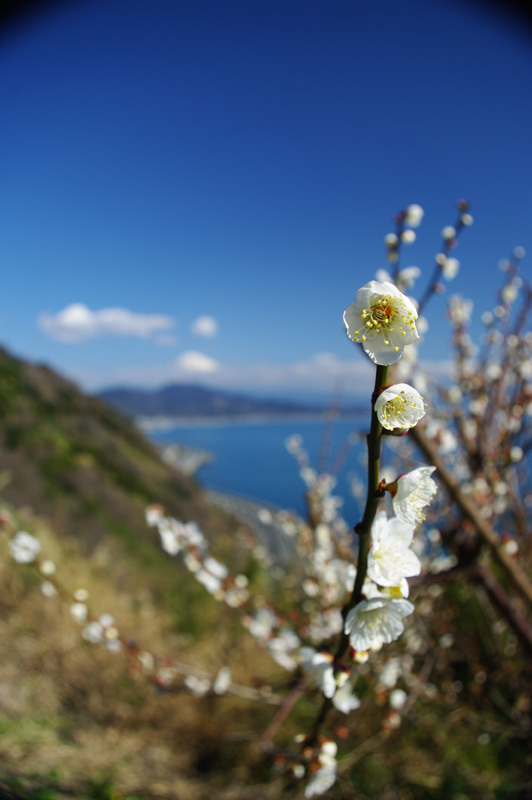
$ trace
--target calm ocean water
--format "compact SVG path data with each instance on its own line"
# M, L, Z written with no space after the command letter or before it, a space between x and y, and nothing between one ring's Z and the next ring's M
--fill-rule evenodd
M361 514L350 493L348 480L351 474L361 474L359 457L365 449L364 441L357 443L345 454L347 440L350 434L365 429L364 419L336 421L332 427L321 421L290 421L263 423L222 423L174 427L170 429L150 432L150 438L158 444L181 444L209 451L213 454L215 460L199 469L196 478L206 488L238 495L282 508L294 510L301 515L305 514L304 487L295 458L286 451L285 442L290 435L299 434L309 455L311 466L316 468L319 463L327 471L331 471L331 467L342 451L346 457L340 459L342 464L338 474L338 484L334 494L344 498L344 513L349 524L355 524Z

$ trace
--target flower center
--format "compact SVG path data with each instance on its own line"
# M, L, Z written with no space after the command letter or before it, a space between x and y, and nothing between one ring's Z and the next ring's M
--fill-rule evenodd
M391 407L396 414L400 414L404 412L406 406L404 398L400 395L397 396L389 401L387 405L391 406Z
M372 309L371 315L373 320L376 324L386 324L390 320L392 312L390 307L386 306L378 306Z

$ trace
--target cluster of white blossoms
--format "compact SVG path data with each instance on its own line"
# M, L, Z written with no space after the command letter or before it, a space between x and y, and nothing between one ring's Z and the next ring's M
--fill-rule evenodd
M532 437L532 333L529 328L531 288L525 277L520 275L520 261L525 255L523 248L517 247L509 260L501 260L502 281L493 306L480 315L485 329L481 340L475 340L471 333L473 302L458 295L450 298L448 312L452 329L454 350L452 383L445 392L446 405L440 409L440 420L432 419L427 435L437 446L442 461L459 482L461 492L478 508L480 515L499 537L500 548L507 553L514 553L527 542L527 528L521 521L529 518L532 504L528 454Z
M173 518L165 516L160 505L151 505L146 511L146 521L148 525L157 528L163 550L172 556L182 555L186 567L214 598L234 608L241 606L249 599L248 580L244 574L230 576L226 566L209 554L207 541L203 533L195 522L183 523Z
M40 552L41 548L40 542L36 538L26 531L19 531L9 543L11 557L18 563L31 563L36 559Z
M341 626L351 645L352 666L346 666L322 645L336 632L331 628L323 630L319 649L302 643L293 654L310 680L337 711L347 714L361 706L355 690L357 665L367 661L371 653L396 640L404 632L404 619L414 612L414 606L408 599L409 589L407 579L421 574L421 562L412 548L416 526L423 521L426 508L435 494L436 486L431 476L435 468L423 466L382 485L390 493L394 514L391 518L385 511L377 513L373 522L362 597L346 614ZM370 281L357 292L354 303L345 310L344 320L349 338L360 344L368 357L377 365L387 367L398 363L407 345L419 341L416 305L390 281ZM303 581L303 590L311 597L318 596L322 604L342 602L342 595L352 593L356 572L354 565L338 555L338 543L334 537L334 520L338 509L331 506L329 492L335 483L329 476L321 477L311 468L299 437L291 437L286 447L298 460L301 476L307 485L310 517L314 525L313 534L299 539L307 545L304 554L308 564L315 566L314 576ZM423 399L417 390L404 382L380 388L373 400L373 409L384 433L403 434L416 425L426 413ZM325 793L336 780L336 764L315 762L310 769L304 758L300 773L308 778L305 795L310 797ZM412 224L421 220L422 210L412 206ZM407 694L394 698L394 710L403 704ZM327 497L329 503L312 503L314 495Z
M324 651L318 651L311 647L301 647L299 654L302 668L309 674L314 684L322 691L324 697L331 699L336 709L346 714L360 707L360 700L353 690L353 682L350 678L350 669L344 668L335 670L331 653Z
M123 653L128 657L130 669L135 673L141 673L163 690L180 684L198 697L208 694L218 696L229 693L251 700L279 703L281 698L274 694L269 686L257 688L233 682L230 667L223 665L215 672L209 672L142 648L136 640L122 635L118 629L113 614L105 613L95 616L89 607L89 591L81 586L72 592L64 586L57 576L57 567L53 561L41 558L42 547L38 538L24 530L16 531L13 518L9 511L0 508L0 524L9 535L9 549L11 557L16 563L33 567L42 576L41 591L46 598L61 598L67 603L71 618L80 628L82 640L87 644L99 646L112 653ZM152 524L163 517L160 507L152 506L147 511L147 516ZM212 574L220 571L220 564L207 555L204 559L204 568L212 570ZM197 546L202 540L202 535L194 523L188 523L188 530ZM282 665L294 670L297 666L298 660L292 656L290 662L287 658ZM289 638L287 630L278 630L277 643ZM216 595L220 594L221 589L200 578L198 579L212 589L216 588ZM292 652L301 643L295 635L291 647ZM278 644L279 662L283 662L282 646ZM168 538L164 541L174 550L175 545ZM262 622L262 633L268 627ZM261 626L257 620L257 636ZM238 606L243 600L239 594L239 601ZM176 521L166 520L169 524Z
M302 761L297 761L292 768L294 776L298 778L311 777L306 785L304 794L305 798L310 798L324 794L333 786L337 778L337 746L334 741L321 737L316 745L312 746L304 734L298 734L295 738L296 744L301 748L302 756Z
M344 629L355 651L377 650L384 644L396 640L404 630L404 618L413 612L414 606L407 600L408 586L406 579L420 574L421 563L411 547L415 527L424 517L423 509L429 504L436 490L436 485L431 477L434 467L421 467L397 478L395 482L384 485L391 495L395 517L389 518L384 510L375 517L371 532L371 547L368 557L364 599L351 608L346 617ZM414 303L390 282L370 281L356 293L355 302L344 311L344 320L349 338L361 344L365 352L374 363L383 366L394 365L401 357L406 345L415 343L420 338L416 327L417 313ZM423 399L417 390L404 382L381 388L374 402L374 411L384 432L403 433L414 427L426 413ZM419 222L422 215L416 208L414 216Z
M346 617L344 628L354 651L364 653L368 651L379 650L382 646L396 640L404 631L404 618L413 613L414 605L406 599L409 593L407 578L419 575L421 571L421 562L411 547L414 538L415 526L424 519L424 508L429 505L438 488L430 476L434 467L421 467L399 477L392 483L386 484L386 489L390 492L396 516L388 517L385 511L379 512L374 521L371 532L372 545L368 558L367 577L364 587L364 599L350 610Z

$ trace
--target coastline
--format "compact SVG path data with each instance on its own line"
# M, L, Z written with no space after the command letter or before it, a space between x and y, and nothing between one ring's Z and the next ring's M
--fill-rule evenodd
M329 412L324 411L310 414L263 415L259 414L215 417L211 416L195 417L186 416L182 417L135 417L135 424L144 432L171 430L175 428L248 426L291 423L295 422L322 423L333 422L337 420L347 421L359 419L365 412L350 412L335 414L331 420Z
M205 495L210 503L235 517L236 519L249 526L257 538L259 544L266 548L274 563L282 566L296 557L295 541L287 533L275 516L282 510L269 503L250 499L241 496L223 492L204 489Z

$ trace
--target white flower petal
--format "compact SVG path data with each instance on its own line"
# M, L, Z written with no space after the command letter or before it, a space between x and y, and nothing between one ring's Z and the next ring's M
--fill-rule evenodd
M414 606L407 599L391 599L383 597L375 597L363 601L356 606L348 613L345 623L345 631L349 636L351 646L356 650L364 651L378 647L383 644L392 642L400 636L404 629L403 617L407 616L413 612Z
M409 549L414 533L413 527L396 518L387 519L385 512L381 512L376 518L372 530L372 546L368 559L368 577L381 587L394 587L399 585L404 578L418 575L421 570L421 563L413 551Z
M310 798L315 796L324 794L335 783L337 775L336 766L326 766L315 772L312 778L307 785L305 789L305 798Z
M420 339L415 324L417 312L412 302L390 282L370 281L356 293L354 302L344 311L344 320L349 338L362 344L365 352L374 363L381 365L391 365L399 360L406 345Z
M392 498L394 512L398 518L409 525L415 526L425 519L423 509L430 504L437 490L437 485L431 477L436 467L423 466L399 477L396 482L397 489Z
M334 706L340 711L345 714L347 714L359 708L361 704L361 702L357 695L352 692L353 688L349 682L347 682L336 691L332 699Z
M404 383L399 383L384 389L377 398L374 408L381 425L388 430L413 428L425 414L424 402L420 394L412 387Z
M309 672L313 680L327 698L332 698L336 690L336 685L332 663L333 659L329 653L325 653L319 652L310 647L302 647L300 650L300 655L302 667Z

